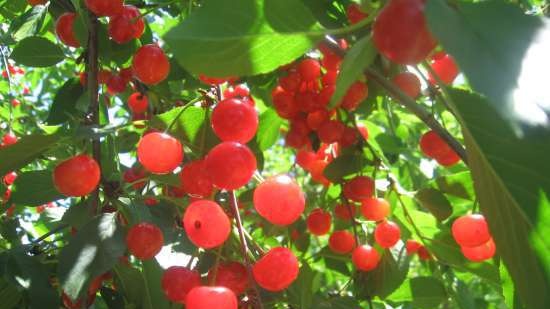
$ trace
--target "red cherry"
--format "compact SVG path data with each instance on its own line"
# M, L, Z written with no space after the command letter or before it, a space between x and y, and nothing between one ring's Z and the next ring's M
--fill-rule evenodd
M328 85L324 87L318 95L317 97L317 101L319 104L320 105L324 106L328 105L334 93L336 88L335 85Z
M187 295L185 309L237 309L238 307L238 301L236 295L230 290L224 287L202 286L193 288Z
M73 28L74 21L76 17L76 13L65 13L59 17L56 23L56 33L58 37L62 42L68 46L74 47L76 48L80 47L80 43L76 38Z
M307 82L314 81L318 78L320 77L321 71L321 67L318 61L317 60L308 58L303 60L297 65L297 69L302 81Z
M456 164L460 161L460 158L456 152L454 152L449 146L448 152L445 153L435 158L438 163L443 166L448 167L452 166Z
M336 82L338 75L339 72L337 68L335 69L329 69L327 68L328 71L324 74L322 78L322 82L323 86L327 87L328 86L332 86L336 85ZM329 98L332 97L332 96L333 91L329 97Z
M338 254L345 254L349 253L354 249L356 245L354 237L351 233L345 230L339 230L341 231L336 231L332 233L329 239L329 248L334 252Z
M13 184L17 177L17 173L16 173L12 171L12 172L7 173L4 177L3 180L6 186L9 186Z
M431 64L432 68L435 73L444 84L448 85L452 84L454 80L455 80L459 73L459 69L452 56L445 53L439 53L439 55L434 56L434 59ZM437 84L436 79L430 73L429 78L429 82L432 84Z
M406 250L408 255L411 255L418 252L421 247L423 247L423 245L417 241L415 240L411 240L411 239L406 241Z
M357 129L361 135L364 139L364 140L368 140L369 134L367 127L363 124L359 123L357 126Z
M487 260L491 258L495 255L496 251L496 247L494 242L492 238L487 241L487 242L480 245L479 246L469 247L462 246L461 249L462 252L467 259L474 262L481 262Z
M353 3L347 6L346 13L347 17L350 24L355 24L359 22L368 17L367 13L363 12L359 4L355 3Z
M343 193L346 198L355 201L360 202L365 199L372 197L375 189L375 184L371 177L365 176L356 176L356 177L345 183L343 189Z
M324 176L324 171L326 167L329 163L323 160L316 160L311 163L310 170L311 175L313 180L326 186L330 185L330 181Z
M85 0L85 3L89 10L98 16L113 16L117 15L121 13L123 9L123 0Z
M250 91L248 87L244 84L240 84L235 86L229 87L224 90L223 95L224 99L238 98L243 99L250 96Z
M340 146L345 147L343 148L349 147L357 143L358 137L358 132L355 128L345 127L344 133L339 141Z
M133 69L130 67L126 67L128 68L124 68L120 69L119 74L127 83L131 81L133 77Z
M148 108L148 100L147 96L142 94L138 92L131 94L128 99L128 106L130 110L134 113L139 114L146 112Z
M247 271L246 267L242 264L237 262L230 262L226 263L223 263L218 266L217 270L211 269L208 274L208 281L212 284L225 287L233 291L237 296L243 293L249 288L249 283ZM213 281L214 275L217 280Z
M281 118L288 119L292 119L298 114L299 110L297 105L294 99L294 94L286 91L280 87L276 87L272 92L272 96L273 104L277 113Z
M171 266L163 274L161 281L162 288L167 298L171 301L177 303L184 304L186 297L190 290L201 285L201 279L199 273L180 266Z
M256 133L258 126L258 115L254 107L246 103L241 100L232 98L221 101L213 110L211 123L215 134L223 141L233 141L245 144L251 140Z
M317 131L319 139L324 143L329 144L339 141L344 133L345 129L345 125L337 120L329 120L322 124Z
M159 202L159 200L155 198L151 197L148 197L144 199L144 204L148 206L154 206L158 204Z
M306 170L310 170L311 166L311 165L317 158L316 154L313 152L306 150L300 150L296 155L296 163L301 167Z
M427 56L436 45L436 42L429 31L426 22L424 14L425 0L390 0L386 6L381 11L373 25L373 41L378 50L387 58L399 64L417 64L427 57Z
M491 237L487 223L483 215L479 214L472 214L466 215L460 217L453 222L452 229L452 234L456 242L461 246L470 247L474 247L479 246L487 242Z
M379 263L381 258L377 250L369 245L363 245L354 249L352 256L352 261L356 268L362 271L370 271L376 268Z
M289 249L281 247L277 247L272 249L253 265L253 275L257 283L263 288L272 292L282 291L292 284L293 281L297 278L299 271L298 261L294 254Z
M293 130L291 129L287 134L285 137L285 144L287 147L291 147L295 149L300 149L308 144L309 140L307 134L302 133L297 130Z
M349 205L350 207L347 206L343 204L337 204L334 210L335 214L336 217L342 220L348 221L355 217L356 209L355 205Z
M321 236L327 234L330 230L331 226L332 216L327 212L319 208L317 208L310 213L306 221L308 230L314 235Z
M322 124L323 124L328 121L330 116L328 111L323 109L322 109L315 111L308 114L307 117L306 121L308 126L311 130L316 130L320 128Z
M137 150L138 161L150 172L156 174L166 174L171 172L180 165L184 157L183 149L181 143L176 139L165 133L153 132L143 136L139 142Z
M83 154L71 158L62 162L56 166L53 172L53 181L55 186L59 192L67 196L79 197L84 196L94 191L99 183L101 175L100 168L96 161L91 157Z
M385 199L372 197L365 199L360 203L362 203L361 207L361 211L363 215L367 220L376 221L381 221L385 219L390 213L390 205Z
M289 75L279 78L279 84L284 90L292 93L298 91L302 82L302 79L299 73L295 71L292 71L287 74Z
M129 251L137 258L141 260L147 260L156 256L161 250L164 243L164 239L162 231L156 226L149 223L143 222L131 227L128 232L126 239L126 243Z
M199 75L199 80L200 80L206 84L211 85L219 85L223 84L227 82L233 81L237 79L236 77L230 77L222 78L210 77L203 75Z
M255 208L260 215L272 224L285 226L293 223L300 217L304 210L305 206L305 196L298 184L290 177L286 175L279 175L268 179L259 185L254 192L253 199Z
M113 74L107 81L107 89L109 93L109 94L114 95L121 93L125 91L127 86L127 81L120 76L115 74Z
M423 153L427 156L433 158L441 157L452 150L444 140L434 131L429 131L422 135L420 142L420 147Z
M135 77L143 83L147 85L155 85L166 79L170 71L170 64L168 59L161 48L153 43L140 47L134 56L132 64L132 67Z
M423 246L421 246L418 250L418 255L421 260L427 260L431 259L431 256L427 249Z
M390 221L385 221L378 224L374 231L375 240L380 246L384 248L388 248L392 247L399 241L401 234L399 226L395 223Z
M27 0L28 4L32 6L41 5L47 4L46 3L50 0Z
M211 149L206 158L206 169L212 182L216 187L227 190L232 190L240 188L248 183L256 170L256 159L253 153L247 146L234 142L224 142Z
M353 84L350 87L347 91L342 101L341 107L349 111L355 110L368 96L368 88L366 84L362 82L358 81Z
M397 85L397 87L411 98L415 98L419 96L421 91L421 85L420 81L416 75L412 73L408 72L402 72L397 75L393 78L393 82Z
M112 37L114 41L120 44L123 44L132 40L133 39L138 39L143 34L145 25L140 13L139 9L134 6L130 5L124 5L121 13L111 18L109 22L108 32L110 37Z
M201 200L193 202L189 205L184 214L183 223L186 233L189 238L196 246L207 249L218 247L226 241L231 231L231 224L228 217L220 206L214 202L206 200Z
M208 173L206 169L206 164L204 160L198 160L189 163L185 165L179 175L181 183L181 188L185 193L196 196L203 197L208 197L212 194L213 186Z
M11 105L14 107L16 107L20 105L22 103L17 99L12 99L11 101Z

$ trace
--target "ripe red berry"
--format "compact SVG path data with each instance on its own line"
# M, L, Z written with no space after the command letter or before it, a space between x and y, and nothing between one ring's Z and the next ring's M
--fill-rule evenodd
M287 75L280 78L279 79L279 85L286 91L293 93L298 91L302 82L302 79L299 73L295 71L291 71Z
M186 297L190 290L201 285L201 279L199 273L180 266L171 266L163 274L161 281L162 288L167 298L171 301L177 303L184 304Z
M76 38L73 28L74 21L76 17L76 13L65 13L59 17L56 23L56 33L58 37L62 42L68 46L75 47L75 48L80 47L80 43Z
M213 110L211 123L215 134L223 141L233 141L245 144L251 140L256 133L258 126L258 115L254 107L239 99L232 98L221 101Z
M298 106L294 99L294 94L286 91L280 87L276 87L272 92L272 96L273 104L277 113L281 118L288 119L292 119L297 115L299 111Z
M418 252L421 247L423 247L423 245L419 242L415 240L410 239L406 241L406 250L408 255L411 255Z
M358 132L355 128L345 127L344 133L343 134L341 138L338 142L342 147L349 147L357 143L358 137Z
M300 149L308 144L309 140L308 135L301 132L297 130L293 130L291 129L287 134L285 137L285 144L287 147L291 147L295 149Z
M132 64L132 67L135 77L143 83L147 85L155 85L166 79L170 71L170 64L168 59L161 48L153 43L140 47L134 56Z
M324 86L320 92L317 96L317 100L318 104L324 107L328 105L336 89L335 84L330 85Z
M22 102L17 99L12 99L11 101L11 105L14 107L16 107L20 105L21 103Z
M363 215L367 220L376 221L381 221L385 219L390 213L390 205L385 199L372 197L365 199L361 202L361 211Z
M47 4L46 3L50 0L27 0L28 4L32 6L41 5Z
M330 230L331 226L332 216L327 212L319 208L317 208L310 213L306 221L308 230L314 235L321 236L327 234Z
M222 189L231 190L237 189L247 184L253 175L256 169L256 159L253 153L247 146L234 142L224 142L211 149L206 158L206 169L213 184L217 187Z
M452 166L456 164L460 161L460 158L458 154L453 150L449 147L447 152L435 158L438 163L443 166L448 167Z
M418 250L418 255L421 260L429 260L431 259L431 255L430 254L426 248L427 247L421 246Z
M236 77L227 77L223 78L211 77L203 75L199 75L199 80L200 80L206 84L211 85L219 85L223 84L227 82L231 82L237 79Z
M97 163L92 157L83 154L71 158L62 162L55 167L53 174L53 181L55 186L59 192L67 196L79 197L84 196L94 191L99 183L101 174L99 165Z
M397 87L411 98L415 98L419 96L421 91L421 85L420 81L416 75L412 73L408 72L402 72L397 75L393 78L393 82L397 85Z
M317 158L316 154L314 152L306 150L301 150L297 152L296 157L296 164L297 164L301 167L306 170L310 170L311 166L311 165Z
M334 143L340 140L345 130L345 125L341 122L337 120L329 120L322 124L317 131L319 139L324 143L329 144Z
M479 214L472 214L466 215L460 217L453 222L452 229L452 234L456 242L461 246L470 247L474 247L479 246L487 242L491 237L487 223L483 215Z
M216 202L205 200L201 200L193 202L189 205L184 214L183 223L186 233L189 238L196 246L207 249L218 247L226 241L231 231L231 224L228 217L220 206Z
M315 111L308 114L307 117L306 121L308 126L311 130L316 130L320 128L322 124L323 124L328 121L330 116L328 111L323 109L322 109Z
M375 240L380 246L384 248L388 248L392 247L399 241L401 234L399 226L395 223L390 221L385 221L378 224L374 231Z
M121 13L111 18L110 18L108 30L109 35L116 43L123 44L129 42L130 40L139 38L143 34L145 25L143 20L139 11L135 6L129 5L124 5Z
M204 160L196 160L185 165L179 175L181 183L181 189L186 193L194 196L203 197L209 197L212 193L213 189L213 185L207 172L206 168L206 164Z
M326 186L330 185L330 181L324 176L324 171L326 167L328 164L328 162L323 160L316 160L311 163L310 170L311 175L313 180Z
M224 287L204 286L194 287L187 295L185 309L237 309L238 307L238 301L236 295L230 290Z
M107 89L109 93L109 94L114 95L121 93L125 91L127 86L127 81L120 76L116 74L112 74L108 80L107 81Z
M363 12L359 4L355 3L353 3L347 6L346 13L347 17L350 24L355 24L368 17L367 13Z
M338 254L345 254L349 253L354 249L356 245L354 237L351 233L345 230L339 230L341 231L336 231L332 233L329 239L329 248L334 252Z
M427 56L436 45L436 42L429 31L426 22L424 14L425 0L391 0L382 10L378 16L373 26L373 41L378 50L387 58L399 64L417 64L427 57Z
M436 158L440 157L444 155L452 150L444 140L434 131L429 131L422 135L420 142L420 147L423 153L427 156L432 158Z
M355 205L349 204L350 207L347 206L343 204L337 204L334 210L335 214L336 217L342 220L348 221L355 217L356 209Z
M362 271L371 271L377 267L380 261L380 256L376 249L368 245L363 245L354 249L352 256L352 261L356 268Z
M297 278L299 270L298 260L293 253L289 249L281 247L277 247L272 249L259 260L255 264L253 267L253 275L257 283L263 288L269 291L274 292L280 291L286 289Z
M237 296L243 293L249 288L249 283L247 271L246 267L242 264L237 262L230 262L226 263L223 263L218 266L217 269L211 269L208 274L208 282L216 286L222 286L227 288L233 291ZM213 282L214 274L216 279Z
M140 114L146 112L148 108L148 100L147 96L142 94L138 92L131 94L128 99L128 106L132 113Z
M165 133L153 132L143 136L139 142L137 150L138 161L150 172L156 174L166 174L171 172L180 165L184 157L183 149L181 143L176 139Z
M12 185L17 177L17 173L16 173L12 171L12 172L7 173L4 177L3 180L6 186L8 186Z
M353 84L350 87L347 91L342 101L341 107L349 111L355 110L360 104L362 102L368 97L368 88L366 84L362 82L358 81Z
M357 128L359 132L364 139L364 140L368 140L369 134L368 130L366 126L360 123L357 126Z
M360 202L365 199L372 197L375 189L375 184L371 177L365 176L356 176L356 177L345 183L343 189L343 193L346 198L355 201Z
M98 16L113 16L117 15L121 13L123 9L123 0L85 0L85 3L89 10Z
M495 255L496 251L496 247L494 242L492 238L487 241L487 242L480 245L479 246L469 247L462 246L461 249L462 252L467 259L474 262L481 262L487 260L491 258Z
M244 84L240 84L238 85L229 87L224 90L223 94L223 98L226 99L236 98L243 99L249 96L250 95L250 91L248 87Z
M320 64L317 60L308 58L303 60L297 65L297 69L302 81L305 82L315 81L316 79L320 77L321 73L321 68Z
M164 239L162 231L156 226L150 223L143 222L131 227L128 232L126 239L126 243L129 251L137 258L141 260L147 260L156 256L160 251L164 243Z
M451 56L443 52L435 55L431 64L432 69L439 78L444 84L450 85L455 80L459 73L459 69L452 56ZM432 84L436 84L437 82L435 78L430 73L429 78L429 82Z
M255 189L253 199L255 208L260 215L272 224L285 226L291 224L297 220L303 212L305 207L305 196L298 184L290 177L286 175L279 175L268 179L262 183Z

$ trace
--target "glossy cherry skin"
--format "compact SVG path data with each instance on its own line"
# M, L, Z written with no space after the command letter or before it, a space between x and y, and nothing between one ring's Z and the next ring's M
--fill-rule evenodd
M329 239L329 248L334 252L338 254L346 254L352 252L356 245L354 237L351 233L345 230L339 230L341 231L336 231L332 233Z
M236 295L229 289L224 287L208 286L201 286L193 288L187 295L185 309L238 309L238 301Z
M173 137L164 133L154 132L146 134L142 137L138 145L137 152L137 156L139 161L144 167L148 171L155 174L166 174L171 172L180 165L184 157L183 148L180 142Z
M108 79L107 83L107 87L109 94L114 95L124 92L126 90L128 82L119 75L118 74L114 74Z
M274 292L282 291L292 284L297 277L299 272L299 267L297 258L289 249L281 247L277 247L272 249L254 264L253 269L253 275L257 283L263 288L269 291Z
M399 241L401 234L399 226L395 223L390 221L385 221L378 224L374 231L375 240L381 247L386 248L391 248Z
M361 202L361 210L362 214L367 220L376 221L381 221L385 219L390 213L390 205L385 199L372 197L365 199Z
M354 205L349 204L349 208L347 205L343 204L339 204L335 206L334 212L336 217L342 220L343 220L347 221L355 217L356 210L356 206Z
M150 223L143 222L136 225L132 226L128 232L126 239L126 243L129 251L137 258L141 260L148 260L156 256L161 250L164 243L164 239L162 231L156 226Z
M9 186L13 184L17 177L18 176L17 173L16 173L12 171L12 172L7 173L3 178L4 184L7 186Z
M237 296L243 293L249 288L249 283L247 271L246 267L242 264L237 262L229 262L227 263L223 263L218 266L217 270L211 269L208 274L208 282L216 286L222 286L227 288L233 291ZM214 274L216 279L213 282Z
M363 245L354 249L352 256L352 261L356 268L362 271L370 271L376 268L379 263L381 258L377 250L369 245Z
M441 157L452 150L444 140L434 131L429 131L423 134L420 140L420 147L423 153L427 156L433 158Z
M342 101L341 107L349 111L354 111L360 104L362 102L368 97L368 88L366 84L362 82L358 81L351 85L347 92Z
M353 145L357 143L359 134L357 130L354 128L349 127L345 127L345 129L340 140L338 142L340 146L345 148Z
M406 250L408 255L411 255L418 252L421 247L423 247L423 245L419 242L415 240L410 239L406 241Z
M318 183L328 186L330 182L324 175L324 171L326 167L328 164L328 162L324 160L316 160L311 163L310 170L311 175L313 180Z
M224 142L211 149L206 158L206 169L213 184L219 188L229 190L235 190L247 184L252 177L256 169L256 159L253 153L247 146L234 142Z
M288 92L284 90L284 89L280 87L276 87L272 92L272 98L273 104L278 115L282 118L286 119L290 119L294 118L298 114L299 110L294 98L294 93Z
M372 197L373 193L374 193L375 187L374 181L370 177L366 176L356 176L356 177L345 183L343 189L343 193L346 198L351 200L360 202L365 199Z
M344 133L345 129L345 125L341 122L337 120L329 120L322 124L317 131L319 139L324 143L329 144L334 143L340 140Z
M248 87L244 84L240 84L230 87L226 88L223 93L223 99L238 98L242 99L250 96L250 91Z
M399 89L410 97L415 98L419 96L421 91L421 82L415 74L408 72L402 72L393 77L393 81Z
M206 164L204 160L196 160L185 165L179 175L181 183L181 189L186 193L194 196L203 197L208 197L212 194L213 190L213 185L207 172L206 168Z
M259 215L271 223L277 225L285 226L294 223L301 215L305 208L305 195L294 179L286 175L279 175L268 179L260 184L255 190L253 196L254 206Z
M120 44L123 44L135 39L139 38L143 34L145 25L140 13L139 9L134 6L130 5L124 5L122 13L115 16L110 19L108 29L109 36L116 42Z
M320 64L317 60L308 58L303 60L297 65L297 69L302 81L307 82L314 81L321 76L321 68Z
M239 99L232 98L221 101L213 110L211 123L215 134L223 141L232 141L244 144L248 143L255 135L258 127L258 115L254 107L247 103Z
M417 64L427 57L436 45L436 42L429 31L426 22L424 14L425 0L390 0L380 13L374 23L373 28L373 40L375 45L382 55L394 62L405 65Z
M128 99L128 106L132 113L140 114L146 112L148 108L148 100L147 96L142 94L138 92L131 94Z
M481 262L490 259L495 255L496 251L496 247L494 242L492 238L485 243L478 246L468 247L462 246L461 249L462 252L467 259L474 262Z
M443 154L442 154L435 158L438 163L443 166L448 167L452 166L456 164L461 160L459 155L453 150L449 147L447 152Z
M231 224L229 219L221 207L216 202L205 200L200 200L191 203L184 212L183 223L186 233L189 238L196 246L207 249L218 247L226 241L231 231Z
M122 13L123 9L123 0L85 0L85 3L88 9L98 16L114 16Z
M80 43L76 38L73 28L74 22L76 17L76 13L65 13L59 17L56 23L56 33L58 37L65 45L77 48L80 47Z
M346 9L346 13L348 20L351 24L355 24L359 22L368 17L367 13L363 12L359 4L355 3L351 3Z
M161 281L162 288L167 298L173 302L183 304L185 303L186 297L190 290L201 285L201 279L199 273L180 266L171 266L163 274Z
M28 4L32 6L41 5L47 4L46 3L50 0L27 0Z
M331 226L332 216L327 212L319 208L317 208L310 213L306 221L307 227L311 234L315 235L320 236L327 234L330 230Z
M431 66L434 72L444 84L448 85L452 84L458 75L460 71L452 56L449 55L443 52L435 55L432 61ZM429 82L436 85L437 81L430 73L429 78Z
M155 85L165 80L170 71L170 64L168 59L163 50L158 46L154 44L148 44L140 47L134 56L132 64L132 67L135 77L143 83L147 85Z
M56 188L59 192L67 196L76 197L84 196L94 191L99 183L101 175L100 167L92 157L83 154L71 158L62 162L56 166L53 172L53 181Z
M316 154L314 152L306 150L301 150L297 152L296 157L296 164L297 164L301 167L306 170L310 170L312 164L317 158Z
M486 221L483 215L479 214L472 214L466 215L460 217L453 222L452 229L452 234L455 240L460 246L471 247L476 247L488 242L491 237L489 229Z
M307 115L306 122L308 126L311 130L316 130L320 128L322 124L323 124L329 120L330 116L329 112L327 110L321 109L316 111L312 112Z

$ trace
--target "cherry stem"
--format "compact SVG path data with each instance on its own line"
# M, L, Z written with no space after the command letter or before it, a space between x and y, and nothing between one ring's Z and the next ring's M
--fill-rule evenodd
M221 258L221 252L223 247L221 244L216 251L216 258L215 263L213 267L213 275L209 283L211 286L216 284L216 281Z
M37 244L43 241L49 237L61 231L70 226L67 224L62 224L54 228L45 234L36 239L31 243L33 244Z
M354 235L355 243L356 243L356 247L360 245L360 243L359 236L357 230L357 223L355 219L355 214L352 209L352 206L343 195L341 197L344 204L345 205L350 216L350 219L352 223L352 227Z
M253 302L258 305L254 307L258 309L263 309L263 305L261 299L260 293L253 276L251 263L248 255L250 250L248 246L239 210L238 203L236 195L234 191L230 191L231 198L231 202L235 219L236 222L241 243L241 251L242 255L247 271L249 280L252 286L255 295L254 296L257 301Z
M203 98L198 98L194 99L185 104L180 111L176 116L171 122L168 126L164 132L164 133L168 133L173 127L180 117L182 116L186 109L187 109L194 104L202 99Z

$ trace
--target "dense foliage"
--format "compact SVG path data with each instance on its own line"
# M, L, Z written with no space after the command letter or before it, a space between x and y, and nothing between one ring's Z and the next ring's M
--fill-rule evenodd
M547 75L550 70L550 5L544 0L397 0L99 0L0 0L1 53L0 104L0 167L2 200L0 222L0 308L186 308L190 309L285 308L449 308L550 309L550 99Z

